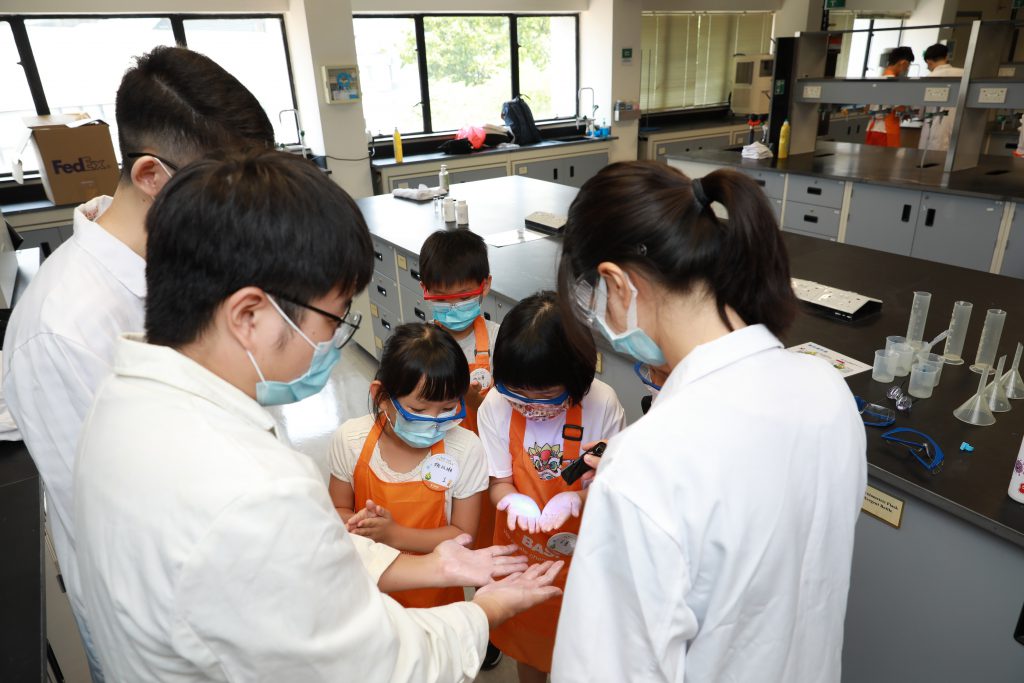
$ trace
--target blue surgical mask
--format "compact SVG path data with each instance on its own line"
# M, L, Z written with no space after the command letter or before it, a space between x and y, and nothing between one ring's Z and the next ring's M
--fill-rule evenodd
M631 292L631 298L627 312L627 329L621 333L614 333L605 319L607 311L607 286L603 277L599 278L593 310L593 320L598 330L611 344L613 349L630 356L646 365L661 366L665 364L666 360L660 348L637 324L637 291L627 276L626 281Z
M461 423L466 414L465 401L461 401L458 407L437 417L433 417L407 411L396 399L392 398L391 402L396 410L395 419L388 418L392 425L393 431L400 439L413 448L429 448L445 437L445 433Z
M472 299L456 303L438 302L432 302L433 314L434 319L447 329L454 331L462 331L469 327L481 313L481 302L479 296Z
M269 301L281 316L314 350L309 369L301 376L289 382L273 381L266 380L251 352L246 351L260 378L256 385L256 398L259 405L270 406L294 403L320 392L328 382L332 369L340 358L340 350L333 339L315 344L281 309L272 297L267 296Z

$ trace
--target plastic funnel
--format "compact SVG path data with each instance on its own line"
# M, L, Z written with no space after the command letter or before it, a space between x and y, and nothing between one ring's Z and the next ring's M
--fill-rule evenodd
M1005 355L1000 357L994 377L993 381L986 387L985 399L989 408L994 412L1007 412L1011 410L1012 406L1008 399L1000 379L1002 377L1006 359Z
M984 399L984 391L990 370L982 371L976 394L954 411L954 417L966 423L979 426L988 426L995 423L996 419Z

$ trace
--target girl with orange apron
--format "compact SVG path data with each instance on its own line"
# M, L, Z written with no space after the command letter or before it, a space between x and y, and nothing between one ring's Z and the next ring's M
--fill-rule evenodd
M542 672L550 672L556 631L562 598L556 597L518 615L491 632L491 641L509 656ZM550 532L525 532L518 528L509 532L506 511L497 511L493 541L497 545L516 543L532 563L563 559L566 564L554 584L563 589L580 525L580 517L570 517L560 528ZM579 480L568 486L559 475L546 480L541 478L525 447L527 419L520 412L512 410L509 429L509 447L513 468L513 484L518 491L534 500L541 510L557 494L568 491L581 491L583 482ZM562 432L563 438L561 468L567 467L580 457L583 434L582 423L582 406L573 403L564 414Z
M370 460L384 428L386 417L382 412L370 432L363 446L353 474L354 505L356 510L364 509L367 500L372 500L390 511L394 521L407 527L421 529L432 529L447 526L446 499L447 486L436 484L422 478L413 481L397 483L383 481L375 474L370 466ZM464 600L463 588L450 587L446 588L429 588L396 592L390 595L404 606L410 608L425 608L445 605ZM431 446L428 460L446 457L443 439ZM424 472L424 477L433 473L429 465Z

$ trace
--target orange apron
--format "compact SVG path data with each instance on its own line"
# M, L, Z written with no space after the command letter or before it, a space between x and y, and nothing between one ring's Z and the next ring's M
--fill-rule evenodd
M362 510L369 499L381 505L391 512L394 521L407 527L421 529L429 529L447 526L445 491L433 489L420 480L400 483L384 482L370 468L370 459L383 430L385 418L382 413L368 435L353 474L354 510ZM444 588L429 588L395 592L390 595L404 606L411 608L424 608L445 605L464 600L464 590L459 587ZM432 455L444 453L444 439L430 448Z
M491 641L507 655L540 671L550 672L556 630L562 599L558 596L518 615L491 632ZM516 543L532 563L554 560L566 560L565 566L556 579L555 584L564 589L572 552L580 525L580 518L572 517L559 529L549 533L540 532L532 533L517 529L510 532L507 527L507 513L498 510L495 521L494 544ZM509 448L513 464L513 483L518 491L532 498L542 510L549 500L561 492L582 490L582 480L577 480L571 487L559 476L546 480L540 479L538 472L525 448L526 419L517 411L512 411L509 431ZM563 428L562 467L566 467L579 458L583 434L581 405L575 404L567 410Z

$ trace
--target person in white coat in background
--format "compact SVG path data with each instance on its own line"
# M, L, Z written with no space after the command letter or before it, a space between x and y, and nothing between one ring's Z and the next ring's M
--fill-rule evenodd
M531 567L509 547L468 550L469 534L444 542L427 555L401 555L383 546L363 555L337 514L315 463L282 443L266 406L296 402L321 390L360 319L349 310L352 297L366 285L372 273L372 243L356 203L313 164L297 156L264 150L193 163L174 176L147 215L146 336L122 335L115 348L113 374L101 386L83 427L74 476L74 515L82 593L102 668L110 681L300 681L449 682L473 680L482 663L490 627L561 592L550 585L563 563L541 563ZM381 592L413 588L481 585L472 601L409 611Z
M956 112L956 107L943 107L939 108L926 108L925 119L921 131L918 147L925 150L947 151L949 146ZM954 67L948 63L948 49L946 45L940 44L933 44L924 51L924 58L929 72L926 77L937 78L960 78L963 74L963 69Z
M856 522L866 486L865 433L853 396L838 373L819 359L787 352L778 338L796 315L787 254L771 208L759 187L739 171L721 170L692 181L676 169L652 161L610 164L585 184L569 210L559 274L560 300L571 335L585 349L591 325L618 350L668 375L648 414L610 440L590 490L564 598L553 660L552 681L751 681L795 683L837 683ZM711 205L719 201L728 211L729 221L718 220Z

